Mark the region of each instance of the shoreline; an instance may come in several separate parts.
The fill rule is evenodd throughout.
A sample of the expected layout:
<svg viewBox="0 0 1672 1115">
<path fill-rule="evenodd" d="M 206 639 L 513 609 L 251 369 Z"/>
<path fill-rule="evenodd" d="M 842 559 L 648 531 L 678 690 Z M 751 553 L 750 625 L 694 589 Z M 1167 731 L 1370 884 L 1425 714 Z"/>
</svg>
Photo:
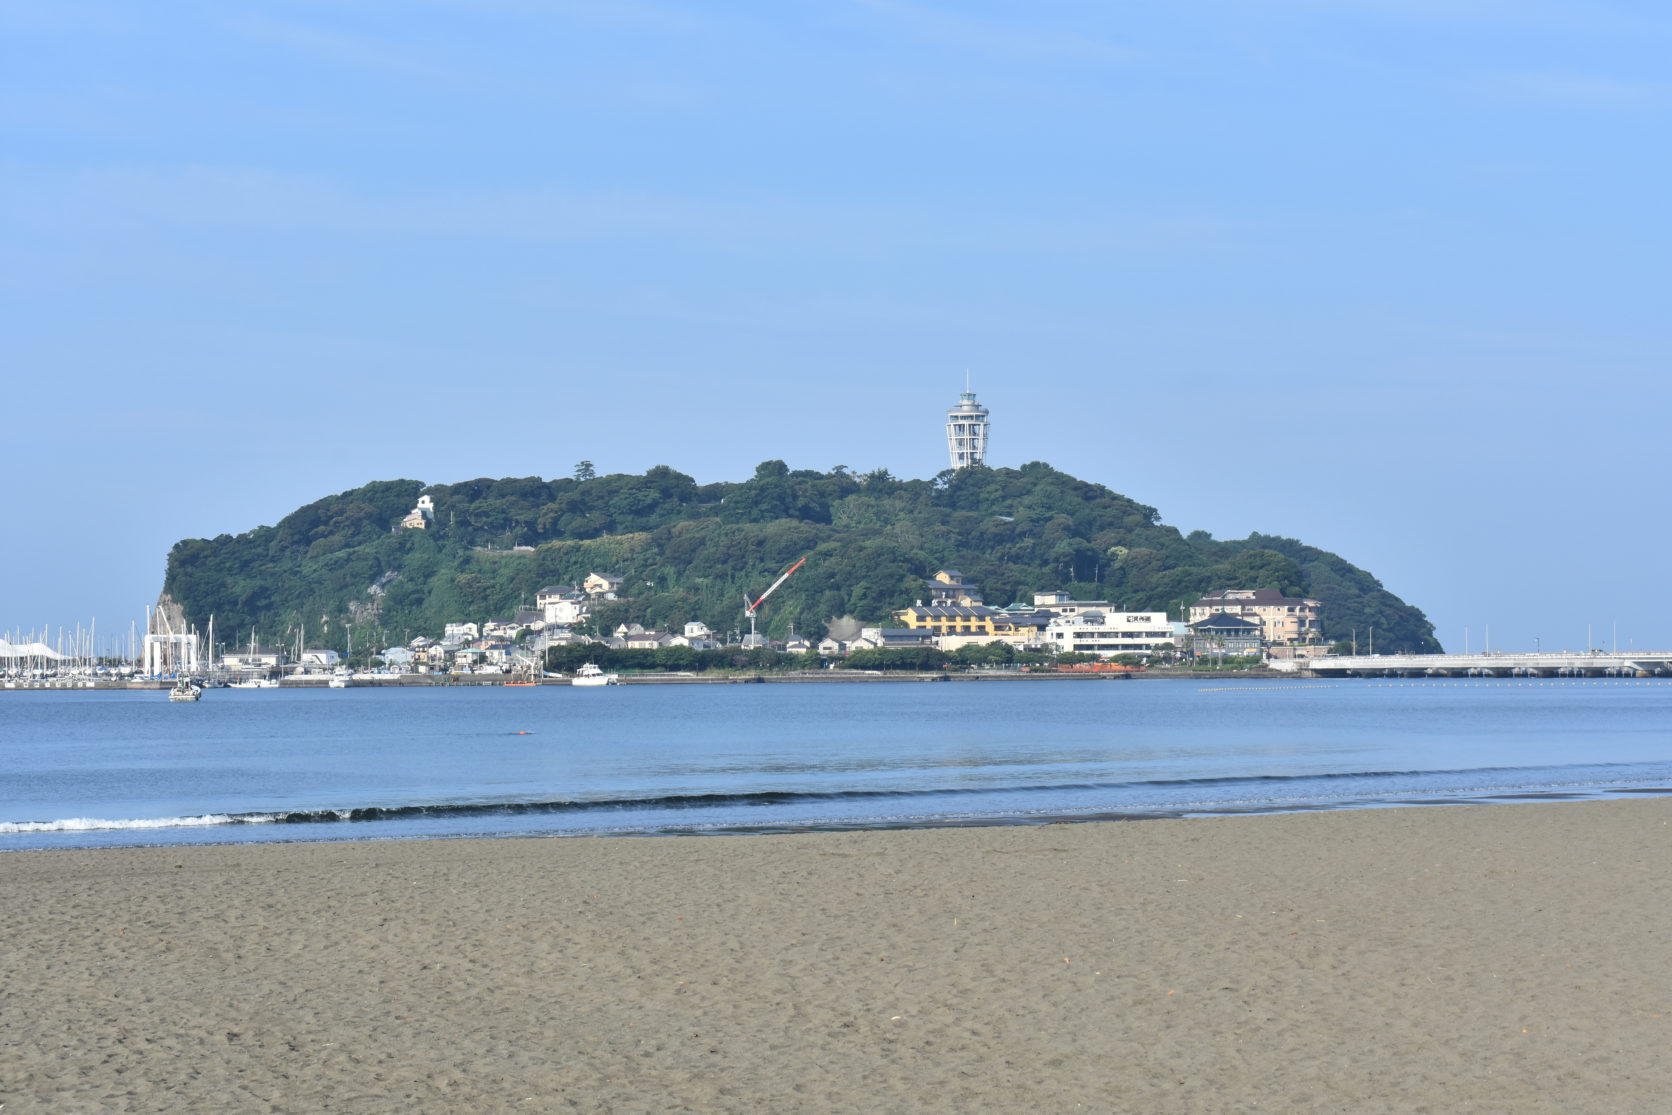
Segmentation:
<svg viewBox="0 0 1672 1115">
<path fill-rule="evenodd" d="M 391 823 L 380 817 L 320 815 L 346 811 L 314 809 L 306 819 L 277 819 L 282 813 L 234 813 L 193 815 L 174 827 L 160 826 L 151 818 L 131 827 L 116 822 L 106 827 L 55 828 L 0 834 L 0 857 L 41 853 L 104 852 L 128 849 L 221 848 L 475 841 L 605 839 L 748 839 L 852 833 L 893 833 L 972 829 L 1036 828 L 1054 826 L 1203 821 L 1387 810 L 1479 808 L 1513 805 L 1561 805 L 1672 798 L 1672 787 L 1656 784 L 1612 789 L 1585 796 L 1566 786 L 1538 792 L 1510 792 L 1422 798 L 1403 793 L 1395 800 L 1321 801 L 1283 805 L 1209 808 L 1111 809 L 1085 813 L 1056 812 L 931 815 L 915 819 L 794 821 L 752 826 L 736 823 L 693 824 L 635 828 L 505 830 L 380 834 L 361 828 Z M 91 833 L 148 833 L 193 833 L 202 839 L 78 845 L 68 842 Z M 515 808 L 484 806 L 482 816 L 525 816 L 549 811 L 525 805 Z M 7 847 L 7 842 L 63 838 L 64 846 Z M 275 834 L 266 839 L 235 839 L 222 830 L 247 830 Z M 275 835 L 294 825 L 320 825 L 313 834 Z M 199 823 L 203 817 L 227 818 L 212 824 Z M 560 817 L 565 810 L 554 807 L 548 814 Z M 389 807 L 362 807 L 378 813 Z M 398 813 L 413 807 L 393 807 Z"/>
<path fill-rule="evenodd" d="M 1302 669 L 1197 670 L 1169 668 L 1126 673 L 980 670 L 928 672 L 888 671 L 787 671 L 783 673 L 619 673 L 620 685 L 861 684 L 875 683 L 1133 681 L 1261 681 L 1318 683 L 1362 682 L 1372 684 L 1613 684 L 1639 682 L 1667 682 L 1669 678 L 1644 674 L 1625 676 L 1596 674 L 1560 676 L 1365 675 L 1321 674 Z M 542 678 L 530 683 L 507 683 L 504 675 L 407 675 L 353 681 L 346 689 L 505 688 L 569 687 L 572 678 Z M 0 684 L 0 692 L 132 692 L 165 691 L 173 688 L 173 679 L 147 679 L 142 681 L 22 680 Z M 327 680 L 311 678 L 299 682 L 286 680 L 277 688 L 281 691 L 329 689 Z"/>
<path fill-rule="evenodd" d="M 777 1110 L 1457 1111 L 1590 1112 L 1655 1109 L 1672 1084 L 1663 1051 L 1672 1016 L 1672 940 L 1662 918 L 1672 893 L 1672 798 L 1513 807 L 1357 810 L 1236 818 L 730 837 L 696 841 L 505 839 L 34 851 L 1 857 L 0 1100 L 11 1113 L 99 1107 L 151 1111 L 300 1110 Z"/>
<path fill-rule="evenodd" d="M 1125 673 L 985 671 L 947 671 L 939 673 L 826 670 L 782 673 L 620 674 L 622 685 L 821 684 L 905 683 L 995 681 L 1116 681 L 1139 680 L 1320 680 L 1309 672 L 1262 669 L 1227 671 L 1169 670 Z M 396 677 L 356 680 L 347 688 L 516 688 L 528 686 L 506 685 L 505 675 L 403 675 Z M 110 692 L 167 690 L 173 687 L 173 679 L 148 679 L 141 681 L 19 681 L 0 686 L 0 692 L 79 691 Z M 284 681 L 279 690 L 328 689 L 325 678 L 296 682 Z M 534 686 L 569 686 L 571 678 L 540 678 Z"/>
</svg>

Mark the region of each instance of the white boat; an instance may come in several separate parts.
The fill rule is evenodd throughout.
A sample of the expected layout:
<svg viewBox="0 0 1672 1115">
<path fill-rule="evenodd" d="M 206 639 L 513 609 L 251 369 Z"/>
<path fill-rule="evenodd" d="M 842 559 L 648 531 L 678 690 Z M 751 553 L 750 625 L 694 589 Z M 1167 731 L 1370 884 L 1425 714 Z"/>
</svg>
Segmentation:
<svg viewBox="0 0 1672 1115">
<path fill-rule="evenodd" d="M 571 682 L 572 686 L 592 686 L 617 685 L 621 683 L 618 675 L 611 673 L 606 674 L 595 663 L 587 663 L 578 668 Z"/>
<path fill-rule="evenodd" d="M 351 675 L 345 672 L 336 672 L 331 675 L 327 684 L 329 688 L 340 689 L 351 687 L 352 683 Z"/>
<path fill-rule="evenodd" d="M 187 677 L 181 676 L 174 687 L 169 691 L 169 700 L 177 702 L 194 702 L 201 699 L 203 691 L 201 687 L 195 684 Z"/>
</svg>

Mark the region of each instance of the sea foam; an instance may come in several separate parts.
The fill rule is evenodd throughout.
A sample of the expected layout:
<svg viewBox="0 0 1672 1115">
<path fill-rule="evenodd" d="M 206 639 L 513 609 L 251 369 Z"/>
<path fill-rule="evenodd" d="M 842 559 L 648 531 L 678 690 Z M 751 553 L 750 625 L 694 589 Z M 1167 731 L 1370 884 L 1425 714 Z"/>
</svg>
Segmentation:
<svg viewBox="0 0 1672 1115">
<path fill-rule="evenodd" d="M 50 821 L 0 822 L 0 834 L 157 829 L 180 827 L 202 827 L 238 823 L 233 816 L 226 814 L 207 814 L 198 816 L 130 819 L 70 818 Z"/>
</svg>

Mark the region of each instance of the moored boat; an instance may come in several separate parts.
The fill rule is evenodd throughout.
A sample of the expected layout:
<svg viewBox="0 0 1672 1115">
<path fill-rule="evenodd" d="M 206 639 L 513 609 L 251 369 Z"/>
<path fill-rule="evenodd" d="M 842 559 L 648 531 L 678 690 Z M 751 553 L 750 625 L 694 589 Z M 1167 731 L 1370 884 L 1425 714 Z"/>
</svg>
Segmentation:
<svg viewBox="0 0 1672 1115">
<path fill-rule="evenodd" d="M 587 663 L 578 668 L 571 682 L 572 686 L 592 686 L 617 685 L 621 684 L 618 674 L 606 673 L 594 663 Z"/>
</svg>

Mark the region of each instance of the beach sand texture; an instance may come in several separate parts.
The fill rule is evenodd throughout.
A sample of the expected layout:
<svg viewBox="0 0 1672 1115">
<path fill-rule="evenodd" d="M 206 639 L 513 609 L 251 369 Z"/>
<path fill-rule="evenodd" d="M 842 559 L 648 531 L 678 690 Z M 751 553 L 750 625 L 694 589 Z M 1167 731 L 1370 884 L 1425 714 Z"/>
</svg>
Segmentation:
<svg viewBox="0 0 1672 1115">
<path fill-rule="evenodd" d="M 634 1111 L 1639 1112 L 1672 1105 L 1671 799 L 1405 809 L 1217 819 L 712 838 L 463 840 L 0 854 L 0 1094 L 4 1115 L 51 1111 Z"/>
</svg>

